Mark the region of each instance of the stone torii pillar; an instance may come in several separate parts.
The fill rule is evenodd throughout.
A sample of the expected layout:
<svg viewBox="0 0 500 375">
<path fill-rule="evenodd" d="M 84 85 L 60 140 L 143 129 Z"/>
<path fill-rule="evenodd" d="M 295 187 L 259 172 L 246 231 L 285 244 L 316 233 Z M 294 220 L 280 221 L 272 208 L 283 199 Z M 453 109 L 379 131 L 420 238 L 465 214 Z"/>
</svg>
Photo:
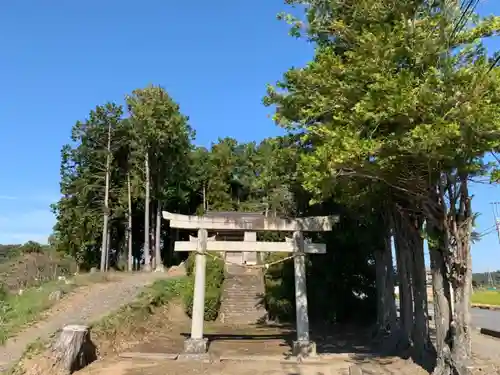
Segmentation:
<svg viewBox="0 0 500 375">
<path fill-rule="evenodd" d="M 206 255 L 202 253 L 207 252 L 207 241 L 215 241 L 215 236 L 209 237 L 206 229 L 199 229 L 197 238 L 190 236 L 190 242 L 196 243 L 197 252 L 195 258 L 195 277 L 193 301 L 191 329 L 191 335 L 189 339 L 185 340 L 184 345 L 184 353 L 195 354 L 206 353 L 207 349 L 207 339 L 203 337 L 204 317 L 205 295 L 206 273 Z"/>
<path fill-rule="evenodd" d="M 316 346 L 314 342 L 310 340 L 309 325 L 306 275 L 305 254 L 305 243 L 303 233 L 300 231 L 295 231 L 291 240 L 293 244 L 293 250 L 296 255 L 294 258 L 294 270 L 296 313 L 296 322 L 297 340 L 293 342 L 292 353 L 297 356 L 312 356 L 316 355 Z M 287 238 L 289 242 L 291 241 Z"/>
</svg>

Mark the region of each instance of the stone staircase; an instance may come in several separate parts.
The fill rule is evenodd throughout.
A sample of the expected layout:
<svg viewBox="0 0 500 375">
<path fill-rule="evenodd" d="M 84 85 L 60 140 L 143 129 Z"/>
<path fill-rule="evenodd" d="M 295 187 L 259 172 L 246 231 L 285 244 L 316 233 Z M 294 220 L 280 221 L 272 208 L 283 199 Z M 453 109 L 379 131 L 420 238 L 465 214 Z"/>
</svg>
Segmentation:
<svg viewBox="0 0 500 375">
<path fill-rule="evenodd" d="M 226 273 L 223 288 L 222 301 L 219 318 L 222 323 L 234 325 L 240 325 L 253 324 L 265 320 L 267 312 L 260 302 L 264 293 L 264 283 L 263 276 L 260 270 L 253 269 L 249 269 L 232 265 L 226 266 Z"/>
</svg>

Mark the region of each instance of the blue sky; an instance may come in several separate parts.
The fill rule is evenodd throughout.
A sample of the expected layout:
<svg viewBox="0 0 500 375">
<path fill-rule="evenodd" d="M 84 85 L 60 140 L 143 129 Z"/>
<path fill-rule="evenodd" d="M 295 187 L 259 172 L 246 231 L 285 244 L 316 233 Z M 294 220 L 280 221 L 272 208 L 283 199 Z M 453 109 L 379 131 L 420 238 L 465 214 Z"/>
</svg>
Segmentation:
<svg viewBox="0 0 500 375">
<path fill-rule="evenodd" d="M 191 124 L 197 130 L 197 144 L 208 145 L 219 137 L 230 136 L 242 141 L 258 140 L 281 132 L 267 116 L 271 112 L 260 104 L 267 83 L 275 82 L 290 66 L 302 66 L 311 58 L 312 47 L 287 35 L 287 25 L 275 20 L 275 15 L 286 8 L 281 0 L 256 0 L 248 2 L 226 0 L 173 2 L 156 0 L 131 1 L 105 0 L 69 1 L 55 0 L 50 2 L 18 0 L 4 2 L 0 7 L 1 62 L 0 79 L 3 89 L 0 94 L 0 243 L 17 243 L 29 240 L 46 241 L 55 221 L 47 206 L 58 199 L 60 147 L 68 142 L 71 128 L 76 121 L 86 117 L 90 109 L 107 101 L 122 101 L 125 94 L 151 83 L 163 85 L 180 104 L 183 112 L 189 115 Z M 500 269 L 500 246 L 494 233 L 484 237 L 473 249 L 474 270 Z M 474 208 L 483 214 L 478 221 L 479 231 L 491 227 L 493 220 L 489 201 L 500 200 L 499 187 L 474 187 Z M 489 0 L 479 5 L 482 13 L 500 13 L 500 6 Z M 493 49 L 500 49 L 499 42 L 489 45 Z"/>
</svg>

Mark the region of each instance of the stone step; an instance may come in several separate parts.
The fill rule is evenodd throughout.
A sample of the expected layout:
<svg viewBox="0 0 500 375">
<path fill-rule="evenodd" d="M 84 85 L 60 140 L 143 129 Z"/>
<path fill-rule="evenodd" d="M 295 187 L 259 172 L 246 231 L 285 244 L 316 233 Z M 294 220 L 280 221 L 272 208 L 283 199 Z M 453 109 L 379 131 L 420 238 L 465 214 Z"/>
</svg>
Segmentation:
<svg viewBox="0 0 500 375">
<path fill-rule="evenodd" d="M 245 312 L 254 312 L 260 310 L 260 308 L 259 306 L 249 305 L 250 306 L 241 307 L 231 306 L 227 306 L 227 307 L 224 311 L 229 312 L 227 313 L 236 312 L 242 313 Z"/>
<path fill-rule="evenodd" d="M 261 297 L 263 295 L 258 291 L 227 291 L 223 292 L 224 297 L 225 296 L 232 296 L 244 298 L 252 299 Z"/>
<path fill-rule="evenodd" d="M 233 293 L 229 292 L 225 292 L 227 293 L 223 293 L 223 296 L 228 297 L 237 297 L 243 299 L 251 299 L 260 298 L 263 296 L 259 293 L 245 293 L 235 292 Z"/>
<path fill-rule="evenodd" d="M 223 287 L 221 311 L 220 317 L 221 321 L 233 324 L 251 324 L 266 318 L 266 312 L 261 303 L 264 290 L 264 283 L 262 275 L 254 270 L 250 273 L 242 272 L 241 267 L 237 273 L 226 272 L 226 276 Z M 231 270 L 236 270 L 236 267 Z"/>
</svg>

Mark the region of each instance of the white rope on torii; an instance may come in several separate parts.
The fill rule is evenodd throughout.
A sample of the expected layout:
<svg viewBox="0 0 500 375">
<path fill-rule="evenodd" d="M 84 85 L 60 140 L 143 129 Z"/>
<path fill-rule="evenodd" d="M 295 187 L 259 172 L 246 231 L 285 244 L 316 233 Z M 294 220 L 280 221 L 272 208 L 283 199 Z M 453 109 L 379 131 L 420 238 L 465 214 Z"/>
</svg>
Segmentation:
<svg viewBox="0 0 500 375">
<path fill-rule="evenodd" d="M 265 262 L 264 264 L 255 264 L 239 263 L 230 261 L 223 257 L 214 253 L 208 251 L 202 252 L 196 250 L 192 250 L 195 254 L 206 255 L 214 259 L 222 262 L 226 265 L 236 266 L 237 267 L 249 269 L 259 269 L 266 270 L 273 266 L 287 261 L 293 259 L 298 256 L 304 256 L 308 253 L 321 254 L 326 252 L 326 247 L 322 244 L 314 244 L 314 249 L 312 249 L 303 253 L 295 253 L 289 256 L 269 262 Z M 182 245 L 185 241 L 177 241 L 176 244 L 176 251 L 189 251 L 183 249 Z M 312 244 L 312 240 L 304 238 L 305 246 Z M 216 240 L 216 236 L 208 237 L 208 241 L 211 243 Z M 191 243 L 196 242 L 198 238 L 191 236 L 189 236 Z M 293 239 L 288 237 L 285 237 L 286 242 L 291 244 Z M 274 242 L 266 242 L 266 244 L 272 243 L 273 244 L 277 244 Z M 226 244 L 230 241 L 225 241 Z M 180 246 L 177 247 L 178 242 Z M 239 241 L 238 244 L 242 244 Z M 250 245 L 252 244 L 250 241 Z"/>
</svg>

